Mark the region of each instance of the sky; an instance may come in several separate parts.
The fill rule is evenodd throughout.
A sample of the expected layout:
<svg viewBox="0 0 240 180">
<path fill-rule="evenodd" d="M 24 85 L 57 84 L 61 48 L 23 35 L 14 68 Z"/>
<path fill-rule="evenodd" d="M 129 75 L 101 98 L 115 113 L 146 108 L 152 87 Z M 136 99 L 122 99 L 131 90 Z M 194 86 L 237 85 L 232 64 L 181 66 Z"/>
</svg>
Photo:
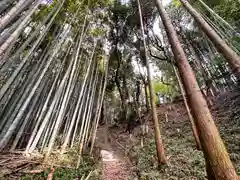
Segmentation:
<svg viewBox="0 0 240 180">
<path fill-rule="evenodd" d="M 150 63 L 149 66 L 150 64 L 150 69 L 152 78 L 158 76 L 156 77 L 161 77 L 161 72 L 154 64 Z M 154 33 L 158 35 L 161 39 L 161 31 L 159 27 L 159 20 L 157 20 L 154 22 L 153 29 Z M 139 70 L 138 65 L 136 59 L 135 59 L 132 61 L 132 65 L 135 73 L 139 73 Z M 163 5 L 165 6 L 169 4 L 172 0 L 162 0 Z M 144 68 L 142 67 L 140 67 L 140 70 L 142 74 L 145 74 L 146 73 Z M 125 4 L 129 2 L 129 0 L 121 0 L 121 3 L 124 4 Z"/>
<path fill-rule="evenodd" d="M 164 6 L 170 3 L 172 0 L 162 0 Z"/>
<path fill-rule="evenodd" d="M 164 6 L 170 3 L 172 1 L 170 0 L 162 0 Z M 129 2 L 129 0 L 122 0 L 120 1 L 124 4 Z"/>
<path fill-rule="evenodd" d="M 149 64 L 152 78 L 157 77 L 161 77 L 161 71 L 153 64 L 151 63 Z M 160 20 L 156 19 L 153 26 L 153 30 L 155 34 L 157 34 L 161 39 L 161 31 L 159 27 L 159 21 Z M 132 61 L 132 65 L 135 73 L 139 73 L 139 70 L 138 65 L 136 60 L 135 59 Z M 162 0 L 164 6 L 168 5 L 172 0 Z M 142 74 L 146 74 L 146 72 L 144 68 L 140 66 L 140 70 Z M 123 2 L 121 3 L 126 3 L 130 1 L 128 0 L 120 0 Z"/>
<path fill-rule="evenodd" d="M 42 0 L 42 4 L 52 3 L 53 0 Z"/>
</svg>

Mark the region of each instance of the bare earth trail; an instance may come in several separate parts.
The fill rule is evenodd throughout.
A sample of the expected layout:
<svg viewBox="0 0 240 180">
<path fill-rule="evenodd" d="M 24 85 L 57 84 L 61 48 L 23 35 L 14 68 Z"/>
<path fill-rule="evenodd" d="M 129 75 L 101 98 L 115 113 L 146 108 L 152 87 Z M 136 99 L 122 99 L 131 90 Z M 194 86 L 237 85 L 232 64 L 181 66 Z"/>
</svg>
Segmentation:
<svg viewBox="0 0 240 180">
<path fill-rule="evenodd" d="M 103 180 L 129 180 L 131 176 L 131 171 L 132 167 L 129 161 L 125 156 L 124 158 L 124 153 L 114 144 L 114 140 L 111 140 L 111 138 L 108 138 L 108 128 L 109 127 L 105 126 L 99 128 L 97 133 L 96 146 L 100 148 L 101 149 L 102 167 L 103 167 L 102 172 L 103 176 Z"/>
</svg>

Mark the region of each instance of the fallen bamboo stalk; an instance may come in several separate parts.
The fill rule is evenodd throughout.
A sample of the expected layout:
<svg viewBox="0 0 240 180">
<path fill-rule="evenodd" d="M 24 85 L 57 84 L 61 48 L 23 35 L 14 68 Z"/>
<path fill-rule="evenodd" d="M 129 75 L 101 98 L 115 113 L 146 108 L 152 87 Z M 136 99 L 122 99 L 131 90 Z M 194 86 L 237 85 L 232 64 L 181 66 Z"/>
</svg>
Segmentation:
<svg viewBox="0 0 240 180">
<path fill-rule="evenodd" d="M 86 178 L 84 179 L 87 180 L 90 178 L 90 177 L 93 171 L 90 171 L 90 172 Z"/>
<path fill-rule="evenodd" d="M 85 175 L 84 173 L 80 180 L 83 180 L 85 176 Z"/>
<path fill-rule="evenodd" d="M 115 140 L 117 144 L 125 150 L 126 150 L 126 148 L 116 140 Z"/>
</svg>

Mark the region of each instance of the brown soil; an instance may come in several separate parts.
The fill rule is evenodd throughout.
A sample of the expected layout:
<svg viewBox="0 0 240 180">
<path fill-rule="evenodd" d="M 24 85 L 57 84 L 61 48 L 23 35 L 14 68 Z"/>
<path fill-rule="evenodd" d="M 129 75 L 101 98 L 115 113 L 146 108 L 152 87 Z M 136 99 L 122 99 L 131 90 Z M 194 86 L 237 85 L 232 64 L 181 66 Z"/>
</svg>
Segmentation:
<svg viewBox="0 0 240 180">
<path fill-rule="evenodd" d="M 130 177 L 132 173 L 132 166 L 130 162 L 123 152 L 125 152 L 119 148 L 122 148 L 117 143 L 115 137 L 114 137 L 110 134 L 107 126 L 103 126 L 98 129 L 97 135 L 96 146 L 100 148 L 101 150 L 102 165 L 103 169 L 102 168 L 103 179 L 106 180 L 128 180 Z"/>
</svg>

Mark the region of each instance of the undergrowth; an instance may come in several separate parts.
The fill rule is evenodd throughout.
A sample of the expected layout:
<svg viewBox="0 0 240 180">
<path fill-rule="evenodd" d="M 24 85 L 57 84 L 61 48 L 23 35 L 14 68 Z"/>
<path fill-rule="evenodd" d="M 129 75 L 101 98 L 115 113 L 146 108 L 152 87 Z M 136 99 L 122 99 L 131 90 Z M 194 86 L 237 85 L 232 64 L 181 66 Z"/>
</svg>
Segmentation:
<svg viewBox="0 0 240 180">
<path fill-rule="evenodd" d="M 131 160 L 136 167 L 137 178 L 141 180 L 156 180 L 160 179 L 165 180 L 177 180 L 181 179 L 184 180 L 206 180 L 205 163 L 202 151 L 197 151 L 190 126 L 190 124 L 185 116 L 185 120 L 177 121 L 173 123 L 173 121 L 161 124 L 163 142 L 168 160 L 168 164 L 163 166 L 158 167 L 156 159 L 156 155 L 154 135 L 150 133 L 145 139 L 144 146 L 142 149 L 140 145 L 136 146 L 131 146 L 128 150 L 128 154 Z M 224 115 L 216 117 L 216 124 L 218 127 L 222 138 L 226 146 L 231 159 L 235 167 L 238 174 L 240 175 L 240 127 L 235 119 L 231 119 L 228 115 L 227 117 L 223 110 Z M 165 121 L 164 119 L 160 119 L 161 123 Z"/>
<path fill-rule="evenodd" d="M 84 155 L 80 164 L 79 168 L 76 169 L 72 168 L 58 167 L 54 167 L 55 169 L 53 175 L 53 180 L 70 180 L 81 179 L 82 176 L 84 176 L 85 178 L 90 174 L 88 173 L 92 172 L 90 177 L 89 180 L 101 180 L 101 171 L 98 162 L 94 161 L 94 159 L 86 155 Z M 22 175 L 20 179 L 23 180 L 46 180 L 49 174 L 50 172 L 51 174 L 51 168 L 48 168 L 39 174 L 26 174 Z M 77 159 L 74 160 L 77 161 Z"/>
<path fill-rule="evenodd" d="M 236 170 L 238 175 L 240 175 L 240 137 L 240 126 L 238 123 L 239 120 L 240 122 L 240 118 L 235 121 L 231 120 L 229 121 L 225 121 L 225 123 L 221 123 L 219 126 L 219 130 L 222 137 L 227 148 L 231 160 L 235 166 Z"/>
<path fill-rule="evenodd" d="M 166 180 L 191 179 L 205 180 L 206 178 L 204 160 L 202 152 L 195 150 L 194 142 L 191 134 L 185 132 L 187 128 L 183 131 L 177 132 L 176 127 L 172 127 L 171 129 L 167 129 L 163 135 L 163 140 L 168 160 L 168 164 L 163 166 L 158 167 L 157 162 L 155 158 L 156 157 L 155 142 L 154 138 L 149 137 L 145 139 L 145 145 L 142 149 L 140 146 L 135 146 L 129 149 L 129 156 L 132 161 L 136 166 L 136 172 L 138 179 L 143 180 L 156 180 L 161 179 Z"/>
</svg>

